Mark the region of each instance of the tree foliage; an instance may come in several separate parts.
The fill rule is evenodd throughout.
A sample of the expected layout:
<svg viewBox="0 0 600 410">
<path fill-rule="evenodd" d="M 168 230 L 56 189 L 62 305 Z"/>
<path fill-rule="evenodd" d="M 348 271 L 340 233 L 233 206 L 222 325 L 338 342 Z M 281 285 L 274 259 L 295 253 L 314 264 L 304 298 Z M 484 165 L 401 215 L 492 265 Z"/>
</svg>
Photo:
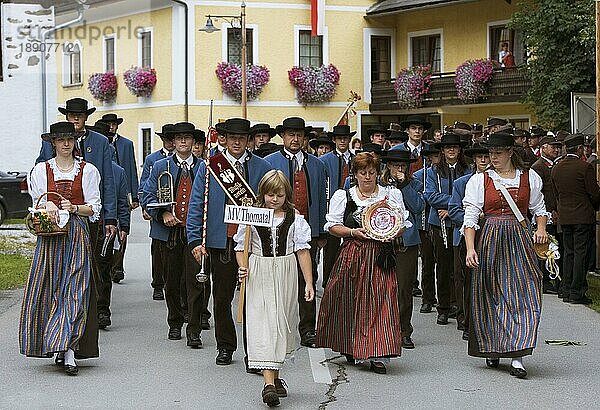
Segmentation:
<svg viewBox="0 0 600 410">
<path fill-rule="evenodd" d="M 570 118 L 570 92 L 595 92 L 595 54 L 596 50 L 595 31 L 595 11 L 594 0 L 522 0 L 518 5 L 518 11 L 513 14 L 510 27 L 521 32 L 525 41 L 528 52 L 528 60 L 525 68 L 527 77 L 531 80 L 532 85 L 524 100 L 535 113 L 540 124 L 551 129 L 568 129 Z"/>
</svg>

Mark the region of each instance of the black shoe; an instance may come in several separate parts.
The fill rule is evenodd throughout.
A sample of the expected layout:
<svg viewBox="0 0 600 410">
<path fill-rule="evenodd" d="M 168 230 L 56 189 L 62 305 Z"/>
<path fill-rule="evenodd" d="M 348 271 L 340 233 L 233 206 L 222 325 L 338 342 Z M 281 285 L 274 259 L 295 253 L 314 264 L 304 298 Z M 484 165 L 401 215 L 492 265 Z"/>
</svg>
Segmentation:
<svg viewBox="0 0 600 410">
<path fill-rule="evenodd" d="M 387 372 L 387 370 L 384 363 L 380 362 L 371 361 L 370 370 L 378 374 L 386 374 Z"/>
<path fill-rule="evenodd" d="M 402 347 L 406 349 L 414 349 L 415 347 L 414 343 L 409 335 L 404 337 L 402 337 Z"/>
<path fill-rule="evenodd" d="M 274 385 L 268 384 L 270 385 L 265 385 L 262 391 L 262 401 L 268 405 L 268 407 L 274 407 L 280 404 L 279 396 L 278 396 L 276 387 Z"/>
<path fill-rule="evenodd" d="M 568 297 L 563 297 L 562 300 L 564 303 L 570 303 L 570 298 Z"/>
<path fill-rule="evenodd" d="M 225 349 L 218 349 L 218 354 L 216 358 L 216 364 L 219 365 L 230 365 L 232 362 L 232 358 L 233 352 L 229 351 Z"/>
<path fill-rule="evenodd" d="M 262 374 L 262 370 L 260 369 L 246 367 L 246 373 L 251 374 L 255 374 L 259 375 Z"/>
<path fill-rule="evenodd" d="M 497 368 L 499 365 L 499 359 L 492 359 L 486 358 L 486 366 L 492 368 Z"/>
<path fill-rule="evenodd" d="M 583 298 L 575 300 L 571 298 L 570 300 L 569 298 L 569 303 L 574 304 L 579 304 L 588 305 L 593 303 L 592 299 L 584 296 Z"/>
<path fill-rule="evenodd" d="M 182 338 L 181 333 L 181 328 L 170 328 L 168 334 L 168 339 L 171 340 L 179 340 Z"/>
<path fill-rule="evenodd" d="M 76 376 L 78 373 L 78 367 L 75 363 L 75 365 L 65 364 L 64 366 L 64 370 L 67 375 L 72 376 Z"/>
<path fill-rule="evenodd" d="M 60 366 L 64 366 L 65 361 L 64 356 L 64 352 L 59 352 L 61 353 L 57 353 L 54 360 L 55 365 Z"/>
<path fill-rule="evenodd" d="M 457 330 L 461 331 L 465 331 L 466 330 L 465 327 L 464 322 L 460 321 L 458 321 L 457 324 Z"/>
<path fill-rule="evenodd" d="M 114 270 L 112 276 L 112 280 L 114 283 L 118 283 L 122 280 L 124 279 L 124 271 L 122 270 Z"/>
<path fill-rule="evenodd" d="M 104 313 L 100 313 L 98 316 L 98 326 L 100 329 L 104 329 L 109 326 L 111 325 L 111 321 L 110 316 Z"/>
<path fill-rule="evenodd" d="M 422 294 L 422 290 L 420 288 L 416 287 L 417 288 L 413 288 L 412 292 L 412 296 L 415 297 L 421 296 Z"/>
<path fill-rule="evenodd" d="M 166 299 L 164 297 L 163 289 L 162 289 L 157 288 L 153 290 L 152 300 L 162 300 Z"/>
<path fill-rule="evenodd" d="M 447 325 L 448 323 L 448 317 L 449 317 L 447 313 L 439 313 L 437 317 L 437 324 L 440 325 Z"/>
<path fill-rule="evenodd" d="M 198 349 L 202 347 L 202 344 L 201 337 L 199 333 L 191 333 L 187 334 L 187 346 Z"/>
<path fill-rule="evenodd" d="M 315 348 L 316 346 L 315 341 L 316 337 L 316 333 L 314 331 L 310 331 L 306 333 L 301 337 L 301 345 L 307 347 L 311 348 Z"/>
<path fill-rule="evenodd" d="M 520 368 L 516 368 L 511 365 L 510 375 L 515 377 L 521 379 L 525 378 L 527 375 L 527 373 L 525 369 Z"/>
<path fill-rule="evenodd" d="M 543 293 L 546 294 L 558 294 L 558 293 L 554 286 L 550 285 L 548 285 L 543 287 Z"/>
<path fill-rule="evenodd" d="M 205 316 L 202 316 L 201 321 L 201 326 L 202 330 L 210 330 L 211 326 L 210 325 L 209 318 Z"/>
<path fill-rule="evenodd" d="M 457 314 L 459 310 L 458 306 L 452 305 L 447 315 L 449 319 L 450 318 L 455 319 L 457 318 Z"/>
<path fill-rule="evenodd" d="M 283 379 L 277 378 L 275 380 L 275 387 L 279 398 L 280 397 L 287 397 L 287 384 Z"/>
<path fill-rule="evenodd" d="M 423 303 L 420 309 L 420 313 L 431 313 L 433 308 L 432 304 L 427 303 Z"/>
<path fill-rule="evenodd" d="M 469 339 L 469 335 L 467 330 L 464 330 L 462 334 L 462 339 L 466 341 L 470 340 Z"/>
<path fill-rule="evenodd" d="M 353 365 L 357 363 L 356 362 L 354 358 L 351 354 L 344 354 L 345 357 L 348 363 Z"/>
</svg>

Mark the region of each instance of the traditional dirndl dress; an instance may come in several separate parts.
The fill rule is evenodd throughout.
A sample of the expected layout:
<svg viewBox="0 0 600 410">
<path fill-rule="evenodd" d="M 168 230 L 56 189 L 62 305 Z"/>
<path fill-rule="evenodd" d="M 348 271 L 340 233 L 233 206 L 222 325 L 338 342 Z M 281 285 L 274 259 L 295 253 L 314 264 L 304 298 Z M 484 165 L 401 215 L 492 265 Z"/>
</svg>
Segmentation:
<svg viewBox="0 0 600 410">
<path fill-rule="evenodd" d="M 503 179 L 493 171 L 487 171 L 474 177 L 468 182 L 465 198 L 465 226 L 476 227 L 466 219 L 473 209 L 467 210 L 473 201 L 473 192 L 468 190 L 478 183 L 483 183 L 484 195 L 482 210 L 486 219 L 477 244 L 479 267 L 473 270 L 471 296 L 471 316 L 468 351 L 471 356 L 491 358 L 509 358 L 520 357 L 531 354 L 536 345 L 537 333 L 540 320 L 542 299 L 542 275 L 533 246 L 532 237 L 528 229 L 518 222 L 501 192 L 494 187 L 494 180 L 505 185 L 523 215 L 527 214 L 528 208 L 534 216 L 546 214 L 542 196 L 540 204 L 541 180 L 537 175 L 533 176 L 529 172 L 519 172 L 514 180 Z"/>
<path fill-rule="evenodd" d="M 401 355 L 401 333 L 395 268 L 383 269 L 376 263 L 383 244 L 374 240 L 361 241 L 353 238 L 345 238 L 338 258 L 333 267 L 321 301 L 316 333 L 316 343 L 318 347 L 326 347 L 343 354 L 351 355 L 358 360 L 389 358 Z M 362 202 L 357 196 L 355 186 L 348 191 L 338 190 L 332 198 L 326 228 L 341 224 L 351 228 L 358 228 L 363 210 L 368 206 L 388 196 L 391 205 L 400 209 L 407 221 L 408 212 L 404 208 L 401 192 L 393 187 L 380 187 L 378 196 Z"/>
<path fill-rule="evenodd" d="M 50 237 L 38 236 L 34 257 L 26 284 L 21 312 L 19 338 L 21 354 L 33 357 L 49 357 L 58 352 L 63 352 L 71 348 L 78 359 L 98 357 L 98 332 L 95 307 L 96 293 L 92 272 L 92 252 L 87 217 L 70 215 L 69 228 L 67 235 Z M 58 192 L 74 204 L 83 205 L 91 205 L 96 215 L 100 212 L 99 188 L 87 190 L 83 187 L 94 184 L 84 180 L 84 173 L 91 175 L 89 179 L 99 181 L 99 174 L 95 167 L 82 161 L 77 161 L 70 179 L 55 179 L 55 163 L 53 159 L 47 162 L 36 165 L 30 176 L 29 185 L 34 202 L 44 191 Z M 50 199 L 59 205 L 61 201 L 51 195 Z"/>
<path fill-rule="evenodd" d="M 281 369 L 287 356 L 298 349 L 300 342 L 298 332 L 299 316 L 298 293 L 298 278 L 299 270 L 295 252 L 304 249 L 310 249 L 311 232 L 310 227 L 302 215 L 296 215 L 293 209 L 286 213 L 285 218 L 274 218 L 273 228 L 251 226 L 249 271 L 246 283 L 245 306 L 244 304 L 248 362 L 248 368 L 277 370 Z M 246 226 L 240 225 L 234 239 L 237 244 L 234 250 L 243 252 Z"/>
</svg>

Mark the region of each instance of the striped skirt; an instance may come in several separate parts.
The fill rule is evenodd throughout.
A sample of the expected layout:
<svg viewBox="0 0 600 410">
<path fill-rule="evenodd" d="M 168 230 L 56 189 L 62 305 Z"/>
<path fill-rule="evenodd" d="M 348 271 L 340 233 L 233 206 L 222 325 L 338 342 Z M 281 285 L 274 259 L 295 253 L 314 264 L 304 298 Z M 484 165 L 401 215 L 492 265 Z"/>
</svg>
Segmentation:
<svg viewBox="0 0 600 410">
<path fill-rule="evenodd" d="M 345 240 L 338 258 L 332 270 L 321 302 L 317 326 L 316 344 L 320 347 L 326 347 L 338 352 L 351 355 L 358 360 L 399 356 L 401 352 L 401 334 L 395 269 L 382 270 L 375 262 L 380 249 L 380 243 L 375 241 Z"/>
<path fill-rule="evenodd" d="M 96 340 L 96 354 L 85 352 L 78 354 L 80 341 L 84 336 L 88 314 L 96 314 L 90 312 L 90 299 L 95 290 L 92 275 L 92 255 L 89 232 L 86 220 L 80 217 L 71 216 L 68 235 L 52 237 L 38 237 L 36 248 L 25 290 L 21 313 L 19 337 L 21 354 L 34 357 L 48 357 L 57 352 L 63 352 L 70 348 L 81 358 L 97 356 L 97 337 Z"/>
<path fill-rule="evenodd" d="M 473 356 L 494 358 L 505 357 L 518 357 L 531 354 L 536 342 L 541 311 L 542 291 L 542 275 L 533 247 L 533 243 L 529 232 L 512 216 L 494 216 L 486 219 L 478 244 L 479 269 L 473 269 L 471 299 L 471 319 L 469 345 L 469 354 Z"/>
</svg>

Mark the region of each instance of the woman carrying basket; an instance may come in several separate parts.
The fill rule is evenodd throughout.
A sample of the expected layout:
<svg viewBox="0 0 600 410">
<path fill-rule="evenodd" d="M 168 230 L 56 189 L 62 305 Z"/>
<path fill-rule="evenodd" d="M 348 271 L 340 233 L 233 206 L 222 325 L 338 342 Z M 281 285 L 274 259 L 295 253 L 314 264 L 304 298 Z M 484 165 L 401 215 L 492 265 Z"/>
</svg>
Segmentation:
<svg viewBox="0 0 600 410">
<path fill-rule="evenodd" d="M 36 208 L 45 213 L 36 213 L 48 231 L 58 231 L 57 226 L 50 226 L 50 222 L 63 226 L 67 222 L 67 230 L 63 234 L 49 235 L 39 234 L 35 252 L 25 290 L 21 314 L 19 338 L 21 354 L 32 357 L 50 357 L 56 353 L 55 363 L 63 366 L 67 375 L 76 375 L 78 370 L 75 358 L 85 358 L 98 357 L 98 331 L 96 319 L 95 288 L 92 273 L 92 255 L 89 235 L 88 222 L 99 220 L 101 207 L 99 187 L 101 176 L 95 167 L 75 156 L 75 140 L 83 134 L 76 132 L 72 123 L 62 122 L 51 125 L 49 133 L 43 134 L 41 138 L 52 143 L 56 155 L 48 161 L 37 164 L 28 176 L 29 190 Z"/>
</svg>

